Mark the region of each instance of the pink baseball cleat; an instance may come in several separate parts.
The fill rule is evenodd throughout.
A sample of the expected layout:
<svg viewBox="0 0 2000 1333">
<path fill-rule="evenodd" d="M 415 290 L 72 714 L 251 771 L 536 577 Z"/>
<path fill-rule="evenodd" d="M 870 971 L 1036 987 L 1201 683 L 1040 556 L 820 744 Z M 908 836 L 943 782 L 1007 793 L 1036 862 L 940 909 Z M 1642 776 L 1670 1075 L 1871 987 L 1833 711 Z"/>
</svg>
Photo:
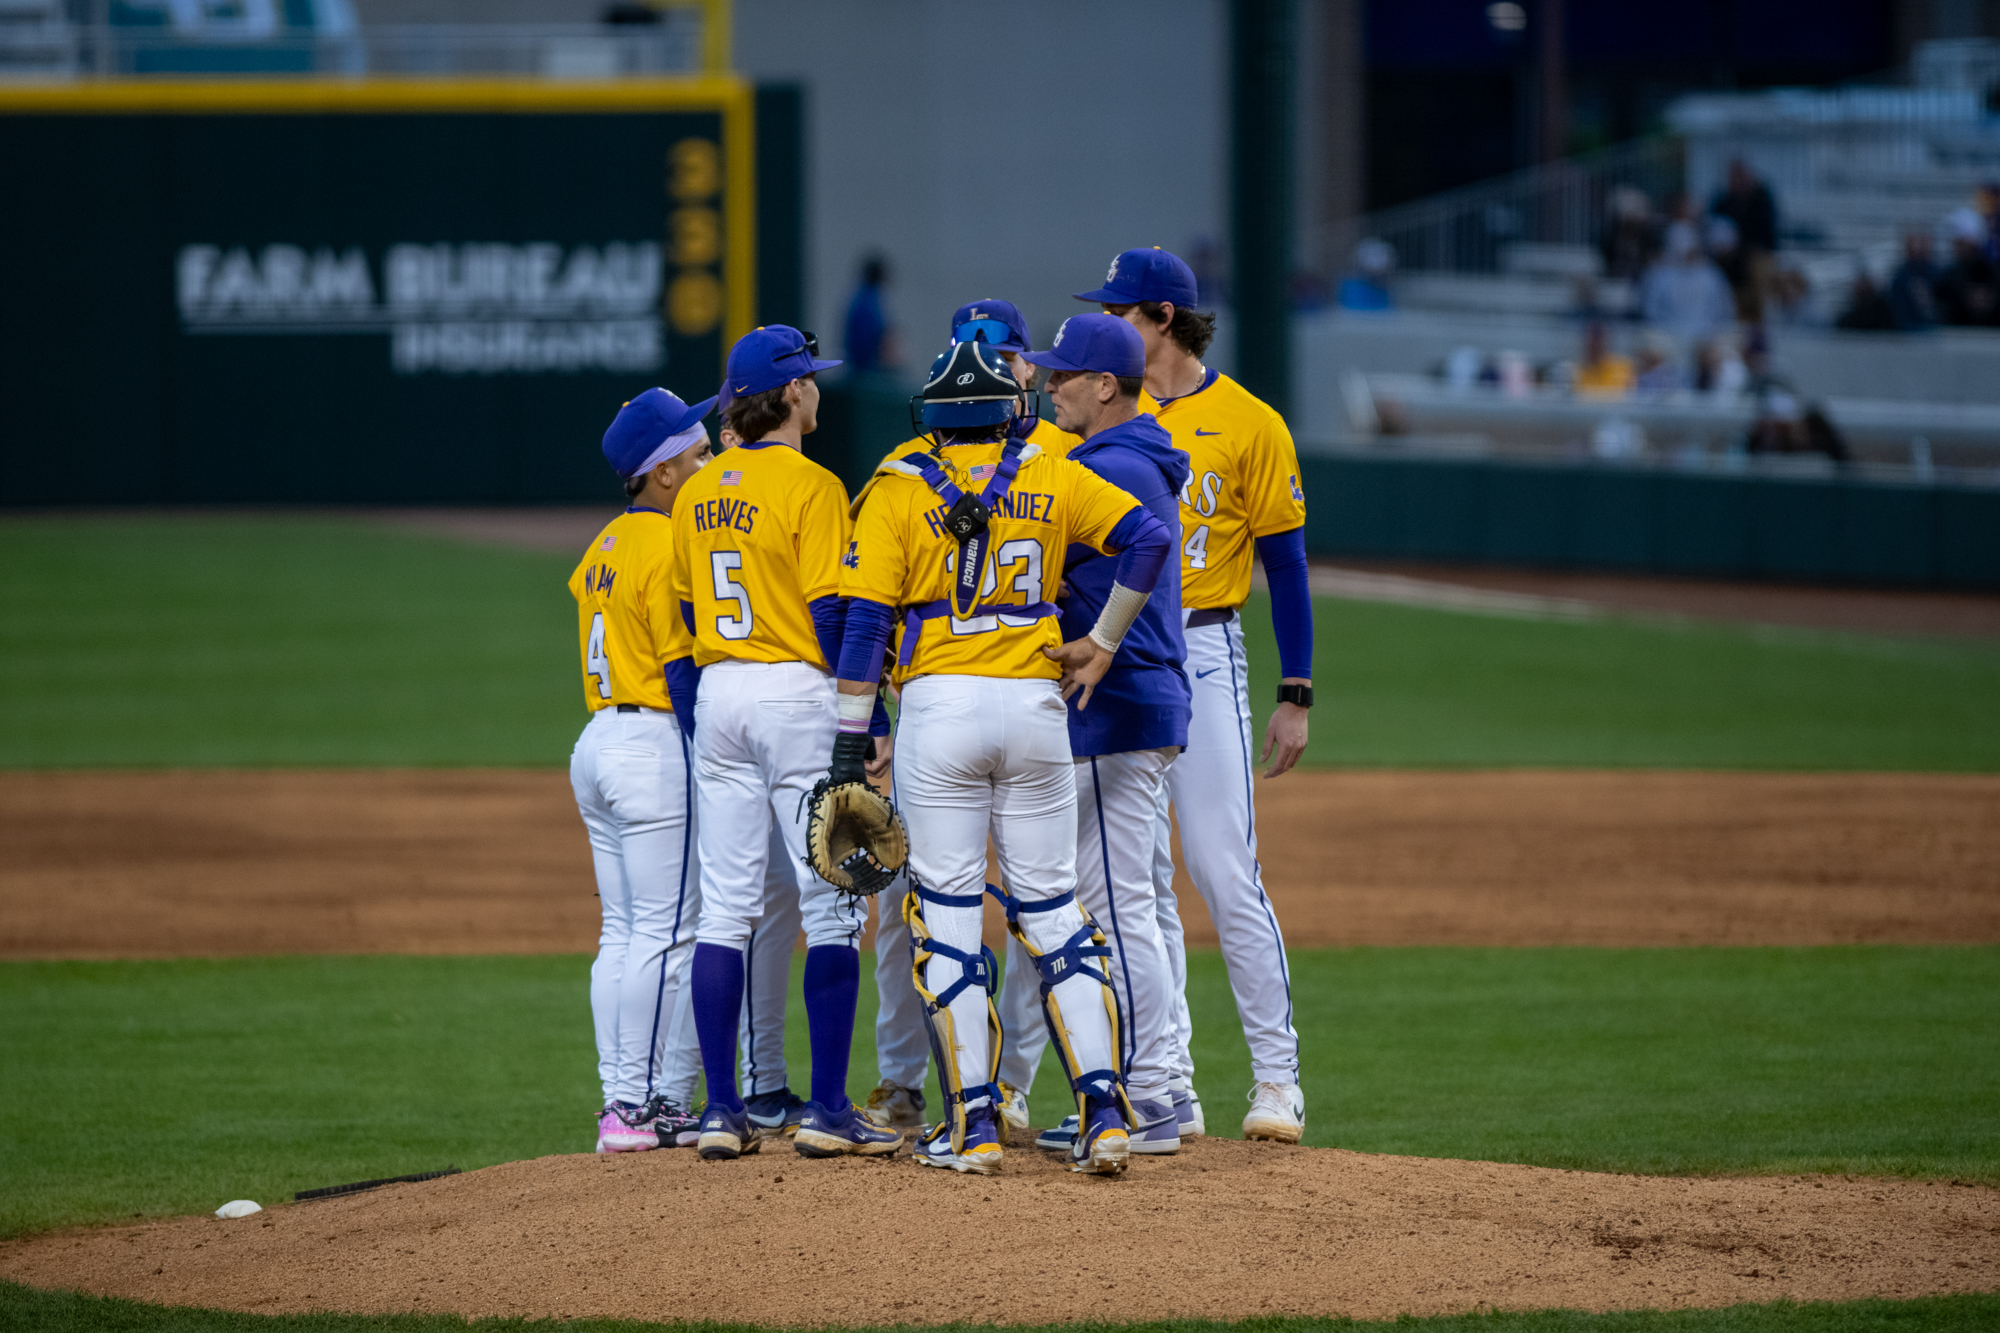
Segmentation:
<svg viewBox="0 0 2000 1333">
<path fill-rule="evenodd" d="M 653 1125 L 645 1116 L 643 1108 L 628 1107 L 616 1103 L 603 1109 L 598 1120 L 598 1136 L 596 1151 L 600 1153 L 645 1151 L 659 1146 L 659 1138 Z"/>
</svg>

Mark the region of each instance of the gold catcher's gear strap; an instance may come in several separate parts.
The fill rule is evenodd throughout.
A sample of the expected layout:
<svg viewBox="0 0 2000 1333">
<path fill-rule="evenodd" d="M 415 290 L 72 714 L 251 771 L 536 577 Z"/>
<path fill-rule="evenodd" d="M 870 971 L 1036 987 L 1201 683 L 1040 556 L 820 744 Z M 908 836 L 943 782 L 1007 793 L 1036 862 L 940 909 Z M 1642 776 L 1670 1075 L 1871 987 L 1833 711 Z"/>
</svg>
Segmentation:
<svg viewBox="0 0 2000 1333">
<path fill-rule="evenodd" d="M 1102 1104 L 1116 1100 L 1130 1124 L 1140 1123 L 1126 1093 L 1123 1068 L 1082 1070 L 1053 989 L 1080 974 L 1099 982 L 1110 1027 L 1112 1060 L 1122 1066 L 1121 1022 L 1116 993 L 1106 974 L 1086 960 L 1111 958 L 1106 938 L 1072 891 L 1047 900 L 1025 902 L 994 889 L 1005 908 L 1010 932 L 1021 942 L 1038 970 L 1045 1020 L 1058 1055 L 1075 1094 L 1080 1124 L 1088 1125 L 1087 1098 L 1095 1098 Z M 1020 920 L 1021 915 L 1050 911 L 1074 904 L 1081 917 L 1081 924 L 1058 949 L 1044 954 L 1031 942 Z"/>
<path fill-rule="evenodd" d="M 1004 1033 L 992 996 L 997 989 L 997 961 L 991 949 L 982 945 L 976 954 L 960 950 L 933 939 L 923 920 L 923 904 L 975 909 L 983 907 L 984 895 L 945 895 L 921 886 L 913 880 L 904 904 L 904 917 L 910 934 L 914 987 L 923 1001 L 923 1011 L 943 1093 L 945 1119 L 950 1123 L 953 1154 L 963 1153 L 967 1119 L 966 1102 L 984 1096 L 990 1098 L 997 1117 L 1000 1101 L 997 1078 Z M 990 1067 L 985 1084 L 964 1086 L 959 1068 L 954 1021 L 949 1004 L 967 988 L 978 983 L 987 994 Z M 960 963 L 962 975 L 938 994 L 925 987 L 925 964 L 934 956 Z"/>
</svg>

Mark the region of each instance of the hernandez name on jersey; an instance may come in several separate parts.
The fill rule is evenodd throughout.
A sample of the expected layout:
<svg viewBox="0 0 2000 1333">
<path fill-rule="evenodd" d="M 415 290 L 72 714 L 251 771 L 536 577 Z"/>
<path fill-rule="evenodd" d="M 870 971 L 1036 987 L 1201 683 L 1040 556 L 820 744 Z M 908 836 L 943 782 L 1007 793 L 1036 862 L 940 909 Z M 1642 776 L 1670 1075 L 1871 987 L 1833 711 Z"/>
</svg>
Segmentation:
<svg viewBox="0 0 2000 1333">
<path fill-rule="evenodd" d="M 1069 546 L 1080 543 L 1101 551 L 1116 525 L 1137 502 L 1084 467 L 1030 443 L 1023 449 L 1016 479 L 991 515 L 988 548 L 992 551 L 977 594 L 980 606 L 1036 606 L 1057 596 Z M 920 605 L 951 596 L 958 545 L 943 525 L 947 509 L 913 467 L 893 459 L 885 463 L 866 492 L 846 559 L 839 593 L 897 607 Z M 925 673 L 1058 679 L 1061 669 L 1040 651 L 1062 641 L 1056 617 L 997 613 L 960 618 L 950 614 L 930 622 L 907 618 L 896 630 L 894 679 L 899 682 Z M 937 453 L 942 467 L 962 489 L 982 489 L 1000 460 L 1002 443 L 948 445 Z"/>
</svg>

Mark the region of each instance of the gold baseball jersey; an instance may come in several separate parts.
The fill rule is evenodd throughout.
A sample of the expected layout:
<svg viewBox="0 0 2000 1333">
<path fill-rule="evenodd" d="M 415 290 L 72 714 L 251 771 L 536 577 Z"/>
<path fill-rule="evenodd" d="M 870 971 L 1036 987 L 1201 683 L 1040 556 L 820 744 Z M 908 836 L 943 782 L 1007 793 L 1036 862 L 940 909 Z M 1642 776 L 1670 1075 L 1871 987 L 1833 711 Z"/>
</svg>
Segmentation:
<svg viewBox="0 0 2000 1333">
<path fill-rule="evenodd" d="M 840 589 L 842 596 L 865 598 L 895 608 L 899 614 L 891 645 L 899 665 L 892 674 L 897 683 L 925 673 L 1057 679 L 1062 671 L 1041 650 L 1061 644 L 1060 622 L 1056 616 L 1011 616 L 1002 611 L 961 619 L 949 613 L 912 625 L 902 611 L 951 597 L 958 543 L 943 526 L 948 506 L 914 469 L 891 458 L 873 478 L 849 544 Z M 1031 442 L 1022 451 L 1017 476 L 993 509 L 989 526 L 988 557 L 975 608 L 1052 603 L 1060 587 L 1067 547 L 1080 542 L 1103 552 L 1111 532 L 1139 501 L 1081 465 Z M 1000 460 L 1003 444 L 948 445 L 938 452 L 942 468 L 962 491 L 982 491 Z M 919 636 L 912 646 L 903 642 L 912 632 Z"/>
<path fill-rule="evenodd" d="M 694 606 L 694 658 L 699 667 L 724 659 L 764 662 L 801 661 L 829 670 L 814 630 L 810 602 L 837 593 L 849 528 L 846 492 L 835 475 L 786 445 L 755 443 L 731 449 L 713 459 L 685 483 L 675 503 L 673 538 L 677 598 Z"/>
<path fill-rule="evenodd" d="M 1064 457 L 1081 441 L 1080 437 L 1058 429 L 1050 419 L 1041 419 L 1027 438 L 1029 442 L 1057 456 Z M 883 474 L 882 470 L 885 465 L 914 451 L 929 451 L 932 441 L 919 436 L 899 444 L 884 457 L 877 470 L 864 485 L 850 506 L 850 515 L 857 517 L 876 482 Z"/>
<path fill-rule="evenodd" d="M 661 510 L 635 507 L 611 520 L 593 541 L 567 583 L 577 603 L 585 704 L 592 712 L 620 703 L 671 711 L 664 675 L 665 662 L 689 655 L 689 640 L 674 591 L 672 519 Z"/>
<path fill-rule="evenodd" d="M 1191 459 L 1191 473 L 1181 495 L 1182 540 L 1181 557 L 1183 606 L 1189 609 L 1236 608 L 1249 594 L 1254 539 L 1301 527 L 1306 517 L 1295 444 L 1282 417 L 1227 376 L 1206 370 L 1202 387 L 1154 409 L 1154 415 Z"/>
</svg>

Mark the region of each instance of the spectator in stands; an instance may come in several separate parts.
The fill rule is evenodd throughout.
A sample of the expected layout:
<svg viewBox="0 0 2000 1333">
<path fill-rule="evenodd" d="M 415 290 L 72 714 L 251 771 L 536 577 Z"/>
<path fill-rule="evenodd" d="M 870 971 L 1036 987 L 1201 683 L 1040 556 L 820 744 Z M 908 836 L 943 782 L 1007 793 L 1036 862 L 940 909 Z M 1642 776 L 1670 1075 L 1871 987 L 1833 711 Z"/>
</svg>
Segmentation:
<svg viewBox="0 0 2000 1333">
<path fill-rule="evenodd" d="M 1712 198 L 1709 213 L 1733 223 L 1741 253 L 1740 282 L 1732 284 L 1739 319 L 1748 324 L 1763 323 L 1764 307 L 1775 271 L 1775 254 L 1778 247 L 1778 213 L 1772 193 L 1741 158 L 1729 165 L 1727 186 Z"/>
<path fill-rule="evenodd" d="M 1766 315 L 1768 321 L 1774 310 L 1777 317 L 1785 322 L 1798 323 L 1809 316 L 1808 299 L 1811 293 L 1810 281 L 1802 268 L 1794 267 L 1776 267 L 1772 277 Z"/>
<path fill-rule="evenodd" d="M 1745 390 L 1749 381 L 1748 371 L 1739 355 L 1734 337 L 1724 336 L 1698 346 L 1695 355 L 1694 387 L 1696 391 L 1733 399 Z"/>
<path fill-rule="evenodd" d="M 1807 404 L 1788 391 L 1775 391 L 1759 400 L 1758 412 L 1745 437 L 1745 450 L 1752 454 L 1791 453 L 1820 453 L 1837 462 L 1847 461 L 1850 455 L 1843 438 L 1823 410 L 1817 404 Z"/>
<path fill-rule="evenodd" d="M 896 359 L 894 337 L 882 300 L 882 293 L 889 280 L 889 269 L 886 259 L 879 255 L 870 255 L 862 264 L 859 284 L 849 303 L 844 324 L 844 355 L 852 374 L 869 374 L 893 365 Z"/>
<path fill-rule="evenodd" d="M 1611 351 L 1607 328 L 1601 320 L 1593 320 L 1585 325 L 1582 356 L 1576 367 L 1572 383 L 1573 391 L 1580 397 L 1603 399 L 1623 398 L 1632 392 L 1637 383 L 1632 360 Z"/>
<path fill-rule="evenodd" d="M 2000 265 L 2000 182 L 1988 182 L 1981 185 L 1975 192 L 1974 208 L 1987 222 L 1986 253 L 1989 260 Z"/>
<path fill-rule="evenodd" d="M 1946 219 L 1953 246 L 1953 261 L 1938 277 L 1935 288 L 1941 322 L 1961 326 L 1993 326 L 2000 323 L 2000 271 L 1986 252 L 1988 236 L 1986 221 L 1972 208 L 1958 208 Z"/>
<path fill-rule="evenodd" d="M 1904 258 L 1892 275 L 1888 291 L 1888 300 L 1896 328 L 1906 331 L 1918 331 L 1932 327 L 1939 321 L 1935 288 L 1938 272 L 1932 258 L 1932 241 L 1929 233 L 1912 231 L 1904 237 Z"/>
<path fill-rule="evenodd" d="M 1646 322 L 1691 344 L 1710 337 L 1729 325 L 1736 310 L 1723 274 L 1698 246 L 1693 224 L 1677 221 L 1667 229 L 1664 254 L 1646 269 L 1641 288 L 1641 312 Z"/>
<path fill-rule="evenodd" d="M 1671 393 L 1683 387 L 1683 376 L 1675 358 L 1675 348 L 1671 339 L 1654 331 L 1646 335 L 1642 341 L 1634 360 L 1636 391 L 1643 396 L 1658 396 Z"/>
<path fill-rule="evenodd" d="M 1852 286 L 1848 306 L 1835 320 L 1836 328 L 1857 331 L 1891 331 L 1899 328 L 1890 299 L 1863 267 L 1857 273 Z"/>
<path fill-rule="evenodd" d="M 1636 282 L 1659 252 L 1661 239 L 1659 226 L 1651 202 L 1644 192 L 1632 186 L 1620 186 L 1611 191 L 1607 222 L 1599 241 L 1606 277 Z"/>
<path fill-rule="evenodd" d="M 1392 308 L 1393 300 L 1387 284 L 1395 259 L 1394 251 L 1386 242 L 1372 238 L 1362 241 L 1355 249 L 1355 268 L 1340 281 L 1336 300 L 1341 309 L 1359 311 L 1382 311 Z"/>
<path fill-rule="evenodd" d="M 1738 319 L 1742 319 L 1743 302 L 1738 294 L 1748 282 L 1747 254 L 1739 242 L 1739 234 L 1734 223 L 1727 218 L 1710 214 L 1703 222 L 1702 237 L 1704 249 L 1729 284 L 1736 307 Z"/>
</svg>

